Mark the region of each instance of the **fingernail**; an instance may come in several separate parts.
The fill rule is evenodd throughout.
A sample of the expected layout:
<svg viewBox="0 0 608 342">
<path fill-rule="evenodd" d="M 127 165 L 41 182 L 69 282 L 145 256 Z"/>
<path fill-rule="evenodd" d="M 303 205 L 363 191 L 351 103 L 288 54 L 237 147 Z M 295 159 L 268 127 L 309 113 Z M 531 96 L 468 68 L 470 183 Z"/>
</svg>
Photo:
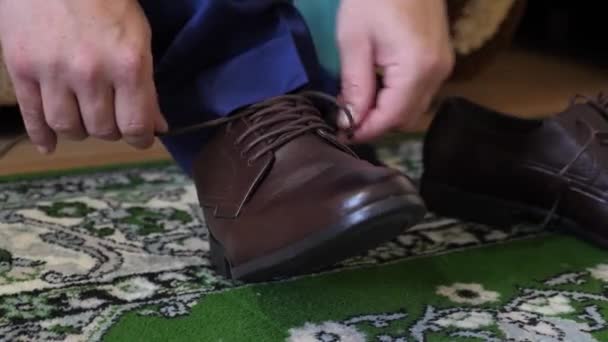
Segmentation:
<svg viewBox="0 0 608 342">
<path fill-rule="evenodd" d="M 338 126 L 342 129 L 346 129 L 351 128 L 351 122 L 346 112 L 342 109 L 341 109 L 339 114 L 338 117 Z M 345 105 L 346 108 L 353 118 L 354 120 L 355 116 L 354 110 L 352 105 Z"/>
<path fill-rule="evenodd" d="M 51 151 L 50 150 L 48 147 L 40 145 L 39 146 L 38 144 L 37 149 L 39 152 L 40 153 L 46 155 L 50 154 Z"/>
</svg>

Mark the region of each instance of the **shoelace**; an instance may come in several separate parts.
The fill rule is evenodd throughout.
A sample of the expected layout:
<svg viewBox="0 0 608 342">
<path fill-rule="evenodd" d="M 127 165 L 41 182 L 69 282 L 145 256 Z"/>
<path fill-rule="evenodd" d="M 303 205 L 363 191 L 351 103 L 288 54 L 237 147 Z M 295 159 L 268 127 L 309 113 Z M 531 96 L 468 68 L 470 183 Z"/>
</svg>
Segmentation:
<svg viewBox="0 0 608 342">
<path fill-rule="evenodd" d="M 11 138 L 7 141 L 0 148 L 0 159 L 1 159 L 9 152 L 19 143 L 27 138 L 27 134 L 21 134 Z"/>
<path fill-rule="evenodd" d="M 173 129 L 164 134 L 157 134 L 157 137 L 164 137 L 180 135 L 232 123 L 247 116 L 254 124 L 236 140 L 235 144 L 240 144 L 254 133 L 258 135 L 255 139 L 247 144 L 242 151 L 243 156 L 262 142 L 267 142 L 266 146 L 256 153 L 249 161 L 251 163 L 266 153 L 277 148 L 299 136 L 315 130 L 330 138 L 336 133 L 336 129 L 330 126 L 326 121 L 318 108 L 314 105 L 313 100 L 323 101 L 343 111 L 349 122 L 350 128 L 346 133 L 352 136 L 352 127 L 354 127 L 354 120 L 350 111 L 333 97 L 320 92 L 306 91 L 296 94 L 279 96 L 248 107 L 234 115 L 229 117 L 206 121 L 195 125 Z M 10 152 L 14 146 L 26 138 L 25 133 L 13 139 L 0 148 L 0 159 Z M 348 147 L 334 139 L 335 143 L 350 153 L 353 153 Z M 284 123 L 279 129 L 270 129 L 272 126 Z"/>
<path fill-rule="evenodd" d="M 540 227 L 546 228 L 555 217 L 559 208 L 564 193 L 571 184 L 571 181 L 565 177 L 565 176 L 579 159 L 587 152 L 593 143 L 597 141 L 601 146 L 608 146 L 608 132 L 595 129 L 592 125 L 582 118 L 577 118 L 576 123 L 581 124 L 590 131 L 589 137 L 572 160 L 563 167 L 557 174 L 561 183 L 558 190 L 558 194 L 549 212 Z M 595 99 L 584 95 L 578 94 L 573 97 L 571 101 L 571 105 L 582 103 L 590 106 L 596 110 L 604 119 L 608 120 L 608 96 L 600 92 Z M 599 171 L 598 173 L 595 177 L 599 176 Z"/>
<path fill-rule="evenodd" d="M 307 91 L 296 94 L 278 96 L 250 106 L 228 117 L 212 120 L 189 126 L 170 130 L 169 132 L 157 136 L 162 137 L 181 135 L 207 128 L 212 128 L 227 124 L 232 125 L 235 121 L 246 118 L 253 124 L 235 140 L 235 145 L 239 145 L 252 136 L 256 136 L 244 146 L 241 153 L 243 157 L 261 143 L 265 142 L 265 146 L 261 148 L 247 160 L 250 164 L 265 154 L 278 148 L 292 140 L 309 132 L 316 132 L 328 138 L 345 150 L 352 153 L 350 149 L 335 138 L 336 129 L 328 124 L 318 107 L 314 105 L 314 100 L 319 100 L 327 103 L 343 111 L 348 119 L 351 128 L 346 133 L 352 136 L 352 127 L 354 127 L 354 120 L 350 111 L 333 97 L 320 92 Z"/>
</svg>

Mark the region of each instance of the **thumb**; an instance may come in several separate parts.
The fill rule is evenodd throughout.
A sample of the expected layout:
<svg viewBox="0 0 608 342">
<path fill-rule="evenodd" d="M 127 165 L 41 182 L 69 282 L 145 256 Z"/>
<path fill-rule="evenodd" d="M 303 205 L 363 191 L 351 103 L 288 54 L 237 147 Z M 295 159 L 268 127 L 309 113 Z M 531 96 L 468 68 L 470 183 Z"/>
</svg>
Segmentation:
<svg viewBox="0 0 608 342">
<path fill-rule="evenodd" d="M 362 122 L 372 106 L 374 101 L 376 86 L 375 72 L 371 40 L 362 34 L 356 34 L 352 33 L 346 38 L 342 39 L 338 39 L 338 44 L 340 53 L 341 71 L 341 96 L 345 105 L 351 113 L 356 125 Z M 343 129 L 350 127 L 350 123 L 343 112 L 338 119 L 338 125 Z"/>
<path fill-rule="evenodd" d="M 154 120 L 155 133 L 164 133 L 168 132 L 169 128 L 169 126 L 166 120 L 163 115 L 160 111 L 157 111 Z"/>
</svg>

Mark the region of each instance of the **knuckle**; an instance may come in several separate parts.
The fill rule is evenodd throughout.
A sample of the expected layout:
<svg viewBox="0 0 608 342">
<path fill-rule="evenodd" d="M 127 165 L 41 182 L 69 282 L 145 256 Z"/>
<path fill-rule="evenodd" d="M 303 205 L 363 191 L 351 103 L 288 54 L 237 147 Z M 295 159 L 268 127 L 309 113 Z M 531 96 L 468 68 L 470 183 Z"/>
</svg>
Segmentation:
<svg viewBox="0 0 608 342">
<path fill-rule="evenodd" d="M 391 130 L 401 131 L 402 130 L 409 130 L 415 126 L 416 120 L 415 118 L 403 118 L 397 122 L 393 125 L 391 126 Z"/>
<path fill-rule="evenodd" d="M 345 74 L 344 76 L 343 74 L 342 91 L 346 97 L 350 97 L 357 96 L 362 92 L 362 88 L 360 84 L 356 82 L 354 77 L 347 74 Z"/>
<path fill-rule="evenodd" d="M 41 122 L 40 118 L 42 115 L 41 111 L 37 110 L 36 108 L 32 107 L 22 104 L 20 104 L 20 112 L 22 117 L 24 121 L 24 123 L 29 123 L 34 124 L 40 122 Z"/>
<path fill-rule="evenodd" d="M 13 53 L 7 54 L 6 59 L 7 66 L 11 69 L 14 75 L 19 78 L 29 78 L 35 71 L 35 67 L 34 63 L 31 58 L 17 52 L 18 53 Z"/>
<path fill-rule="evenodd" d="M 85 124 L 87 133 L 91 136 L 99 139 L 106 140 L 116 140 L 120 138 L 120 134 L 117 128 L 114 124 L 113 120 L 107 120 L 105 116 L 99 114 L 92 117 L 92 122 L 85 120 Z"/>
<path fill-rule="evenodd" d="M 58 76 L 62 74 L 66 71 L 67 71 L 66 61 L 61 59 L 62 58 L 50 58 L 46 60 L 41 64 L 41 67 L 45 69 L 45 71 L 53 75 Z"/>
<path fill-rule="evenodd" d="M 43 137 L 48 132 L 48 128 L 41 120 L 37 120 L 27 119 L 24 116 L 24 123 L 27 129 L 28 133 L 32 138 L 39 137 Z"/>
<path fill-rule="evenodd" d="M 336 33 L 336 40 L 339 46 L 343 46 L 343 47 L 360 45 L 360 43 L 364 42 L 364 35 L 354 31 L 350 30 L 339 29 Z"/>
<path fill-rule="evenodd" d="M 57 132 L 62 133 L 69 133 L 75 131 L 77 128 L 74 122 L 65 119 L 60 117 L 55 117 L 57 118 L 52 118 L 47 121 L 48 124 L 51 129 Z"/>
<path fill-rule="evenodd" d="M 426 53 L 418 58 L 418 68 L 424 75 L 436 72 L 440 62 L 440 58 L 436 54 L 432 53 Z"/>
<path fill-rule="evenodd" d="M 140 137 L 145 136 L 148 132 L 146 125 L 142 123 L 136 123 L 132 122 L 127 125 L 121 130 L 123 135 L 131 137 Z"/>
<path fill-rule="evenodd" d="M 399 112 L 393 117 L 389 119 L 388 120 L 387 125 L 389 129 L 396 129 L 402 127 L 402 126 L 407 124 L 410 120 L 410 116 L 405 113 Z"/>
<path fill-rule="evenodd" d="M 101 66 L 95 57 L 88 56 L 85 54 L 76 60 L 73 64 L 71 69 L 72 71 L 72 76 L 76 82 L 84 84 L 89 84 L 93 82 L 97 79 L 99 75 L 101 70 Z"/>
<path fill-rule="evenodd" d="M 113 103 L 105 98 L 103 94 L 96 93 L 94 97 L 86 99 L 81 100 L 82 102 L 80 104 L 82 112 L 81 113 L 83 118 L 86 118 L 91 120 L 85 120 L 91 122 L 95 125 L 102 127 L 108 127 L 113 121 L 114 114 L 113 109 Z"/>
<path fill-rule="evenodd" d="M 453 58 L 449 54 L 437 53 L 435 50 L 430 52 L 421 54 L 421 57 L 418 58 L 418 63 L 419 69 L 423 74 L 428 75 L 436 75 L 442 78 L 446 77 L 450 72 L 452 68 L 454 63 Z"/>
<path fill-rule="evenodd" d="M 145 55 L 141 51 L 134 49 L 127 49 L 117 55 L 117 60 L 115 61 L 116 69 L 117 74 L 120 80 L 124 82 L 131 83 L 137 82 L 140 78 L 146 63 L 145 60 Z"/>
<path fill-rule="evenodd" d="M 113 141 L 117 140 L 121 137 L 120 136 L 117 131 L 113 128 L 103 127 L 95 127 L 89 130 L 88 129 L 89 136 L 90 135 L 96 138 L 104 140 L 109 140 Z"/>
</svg>

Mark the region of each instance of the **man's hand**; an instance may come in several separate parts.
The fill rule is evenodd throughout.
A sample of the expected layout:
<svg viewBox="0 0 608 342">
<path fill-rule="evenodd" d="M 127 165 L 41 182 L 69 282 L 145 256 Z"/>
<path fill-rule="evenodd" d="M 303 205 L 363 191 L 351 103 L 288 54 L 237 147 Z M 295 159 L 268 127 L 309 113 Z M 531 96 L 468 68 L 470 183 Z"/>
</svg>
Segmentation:
<svg viewBox="0 0 608 342">
<path fill-rule="evenodd" d="M 138 148 L 147 148 L 153 143 L 153 133 L 167 130 L 167 125 L 159 109 L 153 77 L 153 63 L 151 53 L 151 35 L 148 23 L 136 0 L 0 0 L 0 40 L 4 56 L 15 90 L 26 127 L 31 140 L 42 153 L 51 153 L 55 149 L 58 135 L 77 140 L 91 136 L 107 140 L 123 140 Z"/>
<path fill-rule="evenodd" d="M 342 66 L 342 98 L 352 109 L 356 124 L 354 140 L 359 142 L 371 140 L 378 137 L 390 129 L 411 127 L 428 107 L 435 93 L 451 71 L 454 59 L 450 41 L 446 10 L 444 0 L 342 0 L 338 18 L 337 34 Z M 377 67 L 383 74 L 383 89 L 377 89 L 376 75 Z"/>
</svg>

